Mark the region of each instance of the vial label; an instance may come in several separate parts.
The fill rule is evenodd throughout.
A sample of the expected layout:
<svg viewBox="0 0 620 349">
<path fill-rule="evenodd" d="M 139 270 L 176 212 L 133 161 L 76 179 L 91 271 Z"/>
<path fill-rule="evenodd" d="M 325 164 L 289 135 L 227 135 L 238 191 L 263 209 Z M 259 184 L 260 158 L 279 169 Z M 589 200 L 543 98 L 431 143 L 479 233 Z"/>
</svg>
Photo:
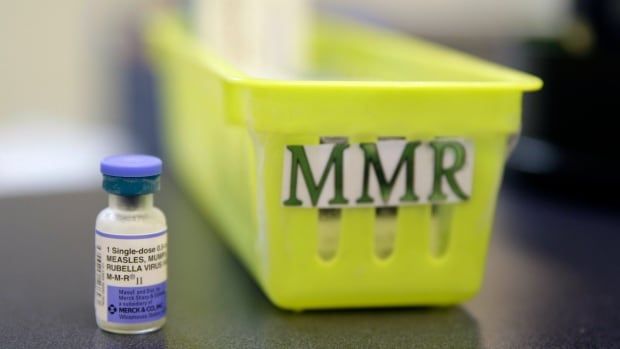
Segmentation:
<svg viewBox="0 0 620 349">
<path fill-rule="evenodd" d="M 164 317 L 166 312 L 167 248 L 167 236 L 166 231 L 141 235 L 119 235 L 96 231 L 95 241 L 96 271 L 95 304 L 97 317 L 113 323 L 134 324 L 156 321 Z"/>
</svg>

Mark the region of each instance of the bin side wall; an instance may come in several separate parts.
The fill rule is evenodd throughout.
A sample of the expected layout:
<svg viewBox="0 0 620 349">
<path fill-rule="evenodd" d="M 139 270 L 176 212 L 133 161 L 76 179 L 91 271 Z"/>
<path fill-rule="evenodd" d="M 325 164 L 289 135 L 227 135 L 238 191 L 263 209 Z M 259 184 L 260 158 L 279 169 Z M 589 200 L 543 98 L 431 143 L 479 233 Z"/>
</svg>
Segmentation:
<svg viewBox="0 0 620 349">
<path fill-rule="evenodd" d="M 319 144 L 319 135 L 296 135 L 266 134 L 261 136 L 264 161 L 264 175 L 259 185 L 265 188 L 265 198 L 258 205 L 264 205 L 266 234 L 268 243 L 270 268 L 264 275 L 263 283 L 271 299 L 281 307 L 295 309 L 342 307 L 447 304 L 460 302 L 474 295 L 480 287 L 495 208 L 496 198 L 507 153 L 508 133 L 477 133 L 459 135 L 473 140 L 475 150 L 473 191 L 470 200 L 450 206 L 450 215 L 435 217 L 431 205 L 399 207 L 396 212 L 394 249 L 391 256 L 385 260 L 378 259 L 375 252 L 376 212 L 374 208 L 344 208 L 339 210 L 337 249 L 335 257 L 327 262 L 319 257 L 319 231 L 322 225 L 319 209 L 284 207 L 281 197 L 284 153 L 287 144 Z M 445 250 L 439 257 L 433 253 L 432 235 L 437 234 L 435 226 L 437 219 L 443 220 L 438 224 L 448 227 Z M 409 139 L 428 139 L 442 135 L 417 134 L 404 126 L 400 135 Z M 362 136 L 351 134 L 338 134 L 348 138 L 349 142 L 376 141 L 378 136 Z"/>
</svg>

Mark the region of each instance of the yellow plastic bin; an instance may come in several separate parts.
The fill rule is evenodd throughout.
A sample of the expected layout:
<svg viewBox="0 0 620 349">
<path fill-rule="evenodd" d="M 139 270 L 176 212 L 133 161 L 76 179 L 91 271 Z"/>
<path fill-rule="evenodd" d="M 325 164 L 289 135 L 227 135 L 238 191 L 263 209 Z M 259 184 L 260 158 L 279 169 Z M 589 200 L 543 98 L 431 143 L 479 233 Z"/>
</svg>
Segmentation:
<svg viewBox="0 0 620 349">
<path fill-rule="evenodd" d="M 335 20 L 321 20 L 316 26 L 311 48 L 313 71 L 332 79 L 314 80 L 273 80 L 253 78 L 234 68 L 191 37 L 177 19 L 165 16 L 154 20 L 146 33 L 160 83 L 164 114 L 164 137 L 171 166 L 180 181 L 193 196 L 207 217 L 214 220 L 231 246 L 276 306 L 293 310 L 327 308 L 455 304 L 473 296 L 480 287 L 499 185 L 510 144 L 520 131 L 522 94 L 542 87 L 540 79 L 414 39 Z M 347 186 L 348 181 L 359 181 L 367 166 L 377 184 L 380 167 L 371 161 L 377 153 L 376 143 L 386 147 L 415 143 L 427 156 L 412 167 L 432 171 L 433 142 L 445 138 L 467 147 L 470 182 L 469 193 L 452 201 L 440 195 L 432 198 L 418 193 L 419 202 L 390 204 L 379 199 L 370 204 L 349 197 L 347 205 L 335 200 L 284 200 L 292 172 L 297 174 L 297 182 L 307 185 L 314 179 L 315 189 L 338 191 L 337 178 Z M 391 174 L 386 168 L 384 181 L 394 192 L 412 168 L 403 156 Z M 349 161 L 322 157 L 320 149 L 337 157 L 336 147 L 352 149 L 350 154 L 365 154 L 367 162 L 355 171 Z M 316 167 L 322 160 L 328 178 L 322 186 Z M 305 146 L 307 158 L 293 156 L 291 147 Z M 456 169 L 458 149 L 448 147 L 452 161 Z M 311 162 L 310 177 L 298 168 L 305 162 Z M 443 162 L 434 173 L 451 168 Z M 450 178 L 439 176 L 440 187 Z M 335 173 L 343 165 L 345 175 Z M 400 167 L 401 175 L 393 174 Z"/>
</svg>

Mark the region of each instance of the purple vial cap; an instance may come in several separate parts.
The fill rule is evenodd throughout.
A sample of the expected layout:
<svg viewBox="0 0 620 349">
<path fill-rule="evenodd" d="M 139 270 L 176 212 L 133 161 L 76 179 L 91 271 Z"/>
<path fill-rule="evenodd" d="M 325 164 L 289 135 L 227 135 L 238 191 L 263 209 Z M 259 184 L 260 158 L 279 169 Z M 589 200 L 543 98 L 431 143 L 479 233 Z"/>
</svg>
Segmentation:
<svg viewBox="0 0 620 349">
<path fill-rule="evenodd" d="M 162 170 L 162 161 L 157 157 L 148 155 L 132 154 L 126 155 L 119 155 L 107 157 L 102 160 L 100 166 L 101 173 L 107 176 L 120 177 L 147 177 L 160 175 Z"/>
</svg>

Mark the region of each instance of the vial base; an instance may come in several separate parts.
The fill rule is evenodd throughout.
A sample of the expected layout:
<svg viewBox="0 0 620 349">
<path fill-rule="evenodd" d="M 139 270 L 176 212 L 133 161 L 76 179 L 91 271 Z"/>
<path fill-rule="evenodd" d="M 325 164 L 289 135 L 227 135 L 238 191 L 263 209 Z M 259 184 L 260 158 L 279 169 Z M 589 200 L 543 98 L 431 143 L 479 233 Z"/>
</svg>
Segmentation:
<svg viewBox="0 0 620 349">
<path fill-rule="evenodd" d="M 107 332 L 118 334 L 143 334 L 153 332 L 158 330 L 162 328 L 166 321 L 165 316 L 164 318 L 151 322 L 135 324 L 121 324 L 110 322 L 97 318 L 97 324 L 99 328 Z"/>
</svg>

